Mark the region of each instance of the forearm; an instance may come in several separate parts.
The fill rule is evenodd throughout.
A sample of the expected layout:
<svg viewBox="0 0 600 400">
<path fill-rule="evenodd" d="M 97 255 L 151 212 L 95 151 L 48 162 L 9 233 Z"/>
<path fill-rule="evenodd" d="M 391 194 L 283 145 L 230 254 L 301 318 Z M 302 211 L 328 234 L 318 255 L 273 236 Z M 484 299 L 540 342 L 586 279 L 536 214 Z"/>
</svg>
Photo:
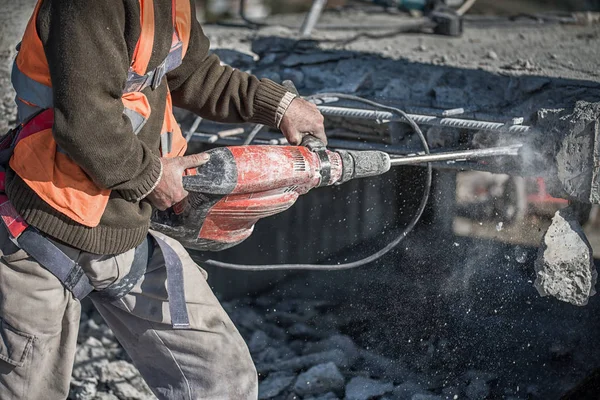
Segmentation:
<svg viewBox="0 0 600 400">
<path fill-rule="evenodd" d="M 200 25 L 196 23 L 192 28 L 189 46 L 182 65 L 168 75 L 169 85 L 172 91 L 174 105 L 191 111 L 205 118 L 221 122 L 252 122 L 277 127 L 285 110 L 291 101 L 291 96 L 284 87 L 272 81 L 266 79 L 260 80 L 254 76 L 225 65 L 221 65 L 219 58 L 215 55 L 209 54 L 209 40 L 204 34 Z"/>
</svg>

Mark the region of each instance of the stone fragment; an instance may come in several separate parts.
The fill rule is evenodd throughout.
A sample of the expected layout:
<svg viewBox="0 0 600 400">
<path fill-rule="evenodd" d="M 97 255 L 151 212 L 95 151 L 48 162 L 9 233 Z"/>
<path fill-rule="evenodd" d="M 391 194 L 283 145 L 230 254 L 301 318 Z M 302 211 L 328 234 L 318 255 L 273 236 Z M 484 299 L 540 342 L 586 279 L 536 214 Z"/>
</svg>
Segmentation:
<svg viewBox="0 0 600 400">
<path fill-rule="evenodd" d="M 349 360 L 352 361 L 358 357 L 358 348 L 349 336 L 338 334 L 339 335 L 334 335 L 315 343 L 310 343 L 305 346 L 304 351 L 305 354 L 309 354 L 324 351 L 338 349 L 342 351 L 347 355 Z"/>
<path fill-rule="evenodd" d="M 270 340 L 268 336 L 264 331 L 258 330 L 253 333 L 252 336 L 248 342 L 248 347 L 251 353 L 254 354 L 259 353 L 268 347 Z"/>
<path fill-rule="evenodd" d="M 417 383 L 413 382 L 407 381 L 395 387 L 392 393 L 393 399 L 398 400 L 411 400 L 413 395 L 418 394 L 426 394 L 426 389 L 421 385 Z"/>
<path fill-rule="evenodd" d="M 486 54 L 486 58 L 493 60 L 498 60 L 499 58 L 498 54 L 495 52 L 491 50 Z"/>
<path fill-rule="evenodd" d="M 593 260 L 592 248 L 575 215 L 569 207 L 556 212 L 551 225 L 545 234 L 535 262 L 536 278 L 534 285 L 541 296 L 553 296 L 560 300 L 579 306 L 583 306 L 587 304 L 590 297 L 595 294 L 595 286 L 597 279 L 597 274 Z"/>
<path fill-rule="evenodd" d="M 70 384 L 70 389 L 69 398 L 73 400 L 93 400 L 96 395 L 98 382 L 96 378 L 89 377 L 79 380 L 73 379 Z"/>
<path fill-rule="evenodd" d="M 308 368 L 315 365 L 333 362 L 339 369 L 346 369 L 351 365 L 350 361 L 343 351 L 337 349 L 329 351 L 311 354 L 280 361 L 269 364 L 257 365 L 258 372 L 283 371 L 297 371 Z"/>
<path fill-rule="evenodd" d="M 431 394 L 416 394 L 412 396 L 411 400 L 444 400 L 443 397 L 437 395 Z"/>
<path fill-rule="evenodd" d="M 403 361 L 398 359 L 391 359 L 363 349 L 359 349 L 359 356 L 356 362 L 358 368 L 363 371 L 367 372 L 371 376 L 379 378 L 383 378 L 394 381 L 404 381 L 411 374 Z"/>
<path fill-rule="evenodd" d="M 317 365 L 311 368 L 307 371 L 299 375 L 293 387 L 294 392 L 302 396 L 321 394 L 333 391 L 339 391 L 344 388 L 345 381 L 343 376 L 337 367 L 333 362 L 329 362 L 329 363 Z"/>
<path fill-rule="evenodd" d="M 95 395 L 94 400 L 121 400 L 113 394 L 112 393 L 102 392 L 97 392 L 96 397 Z"/>
<path fill-rule="evenodd" d="M 260 383 L 259 388 L 259 392 L 258 399 L 263 400 L 270 399 L 282 393 L 286 389 L 290 386 L 296 377 L 295 375 L 283 372 L 277 372 L 269 374 L 267 378 Z"/>
<path fill-rule="evenodd" d="M 303 72 L 299 69 L 285 68 L 281 73 L 282 80 L 288 80 L 292 81 L 297 88 L 299 88 L 303 87 L 305 77 Z"/>
<path fill-rule="evenodd" d="M 341 51 L 329 52 L 323 51 L 316 53 L 300 54 L 296 53 L 292 54 L 287 57 L 282 61 L 282 65 L 286 67 L 296 67 L 302 65 L 307 65 L 318 64 L 327 62 L 336 61 L 353 57 L 355 55 L 349 51 Z"/>
<path fill-rule="evenodd" d="M 303 399 L 305 400 L 339 400 L 339 396 L 338 398 L 333 392 L 327 392 L 329 393 L 315 397 L 309 397 Z"/>
<path fill-rule="evenodd" d="M 359 376 L 351 379 L 349 383 L 346 386 L 346 400 L 369 400 L 381 396 L 394 390 L 394 387 L 392 383 L 383 382 Z"/>
<path fill-rule="evenodd" d="M 243 70 L 250 67 L 258 60 L 258 56 L 254 54 L 245 53 L 238 50 L 222 48 L 210 50 L 211 52 L 217 55 L 220 59 L 223 64 L 229 65 L 235 68 Z"/>
</svg>

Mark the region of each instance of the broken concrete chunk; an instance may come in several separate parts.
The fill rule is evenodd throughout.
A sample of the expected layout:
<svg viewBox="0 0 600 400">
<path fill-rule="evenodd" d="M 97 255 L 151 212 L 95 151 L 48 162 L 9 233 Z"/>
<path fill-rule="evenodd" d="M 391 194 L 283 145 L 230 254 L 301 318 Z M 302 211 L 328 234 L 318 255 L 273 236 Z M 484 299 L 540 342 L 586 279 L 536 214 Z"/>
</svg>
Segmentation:
<svg viewBox="0 0 600 400">
<path fill-rule="evenodd" d="M 90 378 L 85 378 L 80 381 L 75 379 L 71 380 L 69 398 L 75 400 L 93 400 L 96 395 L 98 382 L 96 378 L 88 377 Z"/>
<path fill-rule="evenodd" d="M 560 300 L 579 306 L 587 305 L 589 297 L 595 294 L 595 287 L 597 279 L 597 274 L 593 260 L 592 249 L 574 213 L 569 207 L 556 212 L 551 225 L 545 235 L 535 263 L 536 277 L 534 285 L 541 296 L 553 296 Z"/>
<path fill-rule="evenodd" d="M 270 374 L 267 378 L 260 383 L 259 387 L 259 391 L 258 400 L 266 400 L 275 397 L 280 394 L 286 389 L 290 386 L 296 377 L 295 375 L 283 372 L 276 372 Z"/>
<path fill-rule="evenodd" d="M 331 362 L 328 363 L 317 365 L 311 368 L 307 371 L 299 375 L 297 380 L 293 387 L 294 392 L 302 396 L 310 395 L 323 394 L 333 391 L 334 392 L 342 390 L 344 387 L 345 381 L 343 376 L 335 364 Z"/>
<path fill-rule="evenodd" d="M 351 364 L 346 354 L 342 351 L 338 349 L 334 350 L 311 354 L 280 361 L 271 364 L 257 365 L 258 372 L 281 371 L 297 371 L 308 368 L 315 365 L 333 362 L 338 367 L 342 369 L 348 368 Z"/>
<path fill-rule="evenodd" d="M 426 394 L 426 389 L 422 386 L 414 382 L 405 382 L 395 387 L 392 393 L 394 400 L 411 400 L 415 394 Z"/>
<path fill-rule="evenodd" d="M 346 386 L 346 400 L 369 400 L 381 396 L 394 390 L 393 384 L 379 381 L 359 376 L 352 378 Z"/>
<path fill-rule="evenodd" d="M 347 356 L 350 361 L 355 360 L 358 356 L 358 350 L 355 344 L 351 338 L 345 335 L 334 335 L 330 337 L 315 343 L 308 343 L 304 349 L 304 353 L 307 354 L 337 349 L 342 350 Z"/>
<path fill-rule="evenodd" d="M 271 340 L 267 334 L 263 330 L 258 330 L 253 333 L 248 343 L 249 350 L 253 354 L 259 353 L 267 348 Z"/>
<path fill-rule="evenodd" d="M 410 399 L 413 400 L 442 400 L 444 399 L 440 396 L 432 394 L 416 394 Z"/>
</svg>

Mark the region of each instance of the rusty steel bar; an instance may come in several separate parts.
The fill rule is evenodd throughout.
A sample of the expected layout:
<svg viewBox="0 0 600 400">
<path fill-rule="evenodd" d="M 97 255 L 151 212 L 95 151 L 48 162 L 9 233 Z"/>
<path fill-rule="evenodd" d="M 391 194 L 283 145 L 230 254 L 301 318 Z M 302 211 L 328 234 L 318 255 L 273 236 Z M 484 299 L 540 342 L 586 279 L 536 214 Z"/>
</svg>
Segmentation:
<svg viewBox="0 0 600 400">
<path fill-rule="evenodd" d="M 513 125 L 494 122 L 452 118 L 441 118 L 436 116 L 413 114 L 407 114 L 418 124 L 430 125 L 451 128 L 492 131 L 493 132 L 519 134 L 526 133 L 531 130 L 531 127 L 524 125 Z M 391 112 L 366 109 L 319 105 L 317 106 L 323 115 L 352 118 L 367 119 L 381 122 L 392 121 L 404 121 Z"/>
</svg>

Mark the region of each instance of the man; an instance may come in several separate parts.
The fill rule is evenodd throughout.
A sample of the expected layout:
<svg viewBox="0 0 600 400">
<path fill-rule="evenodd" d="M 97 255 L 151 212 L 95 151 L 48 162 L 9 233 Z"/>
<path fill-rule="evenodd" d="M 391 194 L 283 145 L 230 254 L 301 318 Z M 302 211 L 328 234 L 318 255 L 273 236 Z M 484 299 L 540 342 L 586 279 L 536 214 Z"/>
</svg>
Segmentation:
<svg viewBox="0 0 600 400">
<path fill-rule="evenodd" d="M 172 104 L 216 121 L 261 123 L 280 128 L 290 143 L 298 145 L 304 133 L 311 133 L 325 140 L 322 117 L 316 108 L 270 80 L 262 80 L 221 64 L 216 56 L 208 54 L 209 42 L 195 18 L 193 0 L 39 0 L 22 40 L 13 71 L 21 127 L 10 140 L 11 157 L 6 169 L 6 196 L 0 206 L 0 252 L 0 400 L 67 398 L 79 324 L 80 300 L 93 289 L 90 297 L 157 397 L 164 399 L 257 399 L 257 375 L 245 343 L 207 285 L 205 273 L 175 240 L 154 232 L 148 237 L 151 206 L 164 210 L 182 201 L 187 195 L 181 184 L 183 172 L 207 162 L 205 154 L 182 156 L 187 147 L 171 111 Z"/>
</svg>

